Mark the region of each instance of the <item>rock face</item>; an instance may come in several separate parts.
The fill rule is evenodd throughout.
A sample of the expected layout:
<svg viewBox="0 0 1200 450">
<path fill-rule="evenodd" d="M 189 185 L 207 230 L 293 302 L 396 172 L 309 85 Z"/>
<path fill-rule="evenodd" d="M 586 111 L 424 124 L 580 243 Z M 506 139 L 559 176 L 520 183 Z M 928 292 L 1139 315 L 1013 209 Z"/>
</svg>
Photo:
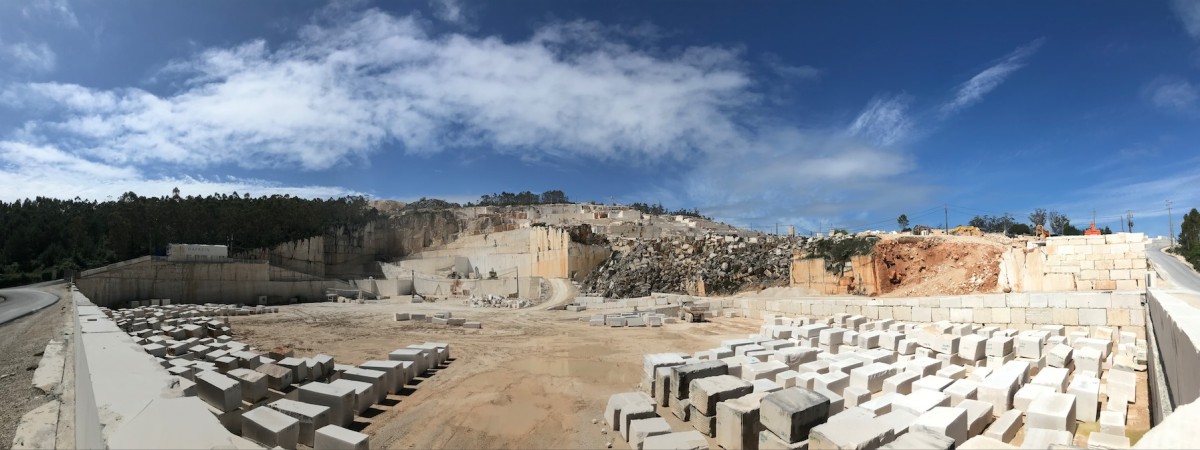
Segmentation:
<svg viewBox="0 0 1200 450">
<path fill-rule="evenodd" d="M 625 298 L 646 296 L 653 292 L 687 294 L 726 295 L 750 289 L 789 285 L 789 269 L 793 252 L 801 249 L 808 238 L 786 236 L 732 237 L 710 235 L 703 237 L 681 237 L 650 239 L 623 239 L 613 243 L 614 252 L 607 262 L 590 274 L 583 283 L 582 291 L 610 298 Z"/>
</svg>

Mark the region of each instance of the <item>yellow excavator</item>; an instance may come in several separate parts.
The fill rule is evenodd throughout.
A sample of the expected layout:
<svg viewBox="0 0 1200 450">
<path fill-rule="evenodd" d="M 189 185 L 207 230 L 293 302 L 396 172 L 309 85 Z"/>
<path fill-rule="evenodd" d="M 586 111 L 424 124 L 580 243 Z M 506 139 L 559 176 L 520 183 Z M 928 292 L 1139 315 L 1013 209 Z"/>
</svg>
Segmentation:
<svg viewBox="0 0 1200 450">
<path fill-rule="evenodd" d="M 983 232 L 977 227 L 973 226 L 964 226 L 960 225 L 950 230 L 950 234 L 958 236 L 982 236 Z"/>
</svg>

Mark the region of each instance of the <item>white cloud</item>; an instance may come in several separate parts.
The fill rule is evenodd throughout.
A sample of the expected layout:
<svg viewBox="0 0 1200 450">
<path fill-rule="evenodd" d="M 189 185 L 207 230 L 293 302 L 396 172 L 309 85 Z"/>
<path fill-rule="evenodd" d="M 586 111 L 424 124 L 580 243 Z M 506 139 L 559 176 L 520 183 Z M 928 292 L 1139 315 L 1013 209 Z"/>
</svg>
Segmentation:
<svg viewBox="0 0 1200 450">
<path fill-rule="evenodd" d="M 1145 94 L 1152 104 L 1165 110 L 1180 112 L 1192 110 L 1200 99 L 1200 89 L 1195 85 L 1183 79 L 1176 77 L 1159 77 L 1148 85 L 1145 90 Z"/>
<path fill-rule="evenodd" d="M 438 18 L 451 23 L 463 23 L 465 20 L 463 8 L 460 0 L 433 0 L 432 5 L 435 13 Z"/>
<path fill-rule="evenodd" d="M 848 128 L 849 133 L 875 143 L 882 146 L 891 146 L 905 139 L 913 128 L 913 124 L 907 114 L 908 107 L 911 100 L 906 94 L 888 97 L 880 97 L 871 101 Z"/>
<path fill-rule="evenodd" d="M 196 169 L 227 164 L 252 169 L 323 170 L 369 160 L 373 154 L 388 148 L 412 154 L 485 149 L 529 159 L 580 158 L 632 165 L 648 163 L 677 169 L 664 177 L 663 184 L 676 189 L 707 213 L 744 223 L 764 215 L 804 218 L 808 214 L 832 215 L 869 208 L 892 208 L 926 194 L 919 185 L 900 187 L 896 179 L 914 169 L 916 161 L 897 147 L 912 129 L 905 96 L 876 99 L 849 125 L 813 128 L 770 122 L 741 51 L 722 47 L 636 48 L 630 41 L 654 30 L 613 28 L 583 21 L 551 23 L 538 29 L 528 40 L 513 41 L 455 33 L 434 34 L 416 17 L 395 17 L 372 9 L 341 22 L 304 27 L 296 40 L 272 48 L 264 40 L 208 50 L 170 64 L 154 78 L 177 90 L 160 94 L 137 88 L 101 89 L 61 83 L 30 83 L 0 91 L 1 105 L 48 110 L 50 118 L 27 123 L 19 132 L 21 142 L 55 142 L 54 154 L 96 164 L 76 163 L 76 170 L 116 170 L 99 185 L 69 181 L 84 177 L 43 177 L 29 165 L 10 166 L 5 174 L 51 193 L 75 197 L 74 190 L 95 193 L 165 187 L 179 179 L 156 180 L 141 175 L 140 168 Z M 198 186 L 276 189 L 285 187 L 254 180 L 192 180 Z M 298 188 L 312 193 L 339 189 L 319 186 Z M 18 196 L 48 194 L 24 187 Z M 53 188 L 45 180 L 56 180 L 67 188 Z"/>
<path fill-rule="evenodd" d="M 1018 48 L 979 73 L 961 85 L 957 91 L 954 99 L 942 106 L 943 113 L 953 113 L 978 102 L 987 94 L 999 86 L 1013 73 L 1025 65 L 1025 60 L 1038 50 L 1045 40 L 1040 38 L 1032 42 Z"/>
<path fill-rule="evenodd" d="M 1200 39 L 1200 2 L 1193 0 L 1171 0 L 1170 4 L 1184 27 L 1185 31 L 1194 38 Z"/>
<path fill-rule="evenodd" d="M 22 8 L 22 15 L 27 19 L 35 19 L 48 20 L 54 23 L 70 28 L 78 28 L 79 24 L 76 16 L 66 0 L 35 0 Z"/>
<path fill-rule="evenodd" d="M 21 42 L 10 44 L 0 41 L 0 62 L 21 72 L 46 73 L 54 70 L 57 59 L 55 52 L 45 43 L 37 42 Z"/>
<path fill-rule="evenodd" d="M 273 194 L 286 194 L 309 198 L 322 198 L 360 194 L 354 191 L 331 186 L 288 186 L 263 180 L 228 177 L 217 179 L 187 176 L 163 177 L 147 177 L 134 167 L 112 165 L 88 160 L 50 146 L 40 146 L 10 141 L 0 141 L 0 179 L 4 180 L 5 188 L 0 190 L 0 200 L 7 201 L 38 197 L 104 199 L 117 197 L 129 191 L 148 196 L 170 195 L 172 188 L 178 187 L 186 195 L 206 195 L 214 193 L 249 193 L 254 196 Z"/>
</svg>

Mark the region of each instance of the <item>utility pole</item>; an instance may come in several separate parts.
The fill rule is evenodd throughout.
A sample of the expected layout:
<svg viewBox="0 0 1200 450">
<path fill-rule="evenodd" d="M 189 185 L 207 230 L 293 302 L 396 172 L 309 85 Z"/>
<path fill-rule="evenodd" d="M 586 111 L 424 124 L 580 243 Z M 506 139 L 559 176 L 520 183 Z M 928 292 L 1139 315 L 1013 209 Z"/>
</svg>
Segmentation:
<svg viewBox="0 0 1200 450">
<path fill-rule="evenodd" d="M 1170 246 L 1174 248 L 1175 242 L 1175 238 L 1173 228 L 1172 206 L 1172 201 L 1168 200 L 1166 204 L 1168 210 L 1169 220 L 1169 230 Z"/>
<path fill-rule="evenodd" d="M 415 299 L 417 295 L 417 293 L 415 281 L 415 270 L 411 270 L 411 284 L 412 282 L 411 293 L 412 295 L 409 297 Z"/>
<path fill-rule="evenodd" d="M 519 300 L 520 296 L 520 286 L 519 267 L 518 265 L 515 269 L 516 273 L 516 285 L 517 297 Z"/>
<path fill-rule="evenodd" d="M 948 229 L 948 204 L 944 204 L 945 221 L 944 226 L 945 231 L 945 235 L 949 236 Z"/>
<path fill-rule="evenodd" d="M 1131 233 L 1133 232 L 1133 227 L 1134 223 L 1133 220 L 1133 216 L 1131 210 L 1127 210 L 1127 218 L 1128 232 Z"/>
</svg>

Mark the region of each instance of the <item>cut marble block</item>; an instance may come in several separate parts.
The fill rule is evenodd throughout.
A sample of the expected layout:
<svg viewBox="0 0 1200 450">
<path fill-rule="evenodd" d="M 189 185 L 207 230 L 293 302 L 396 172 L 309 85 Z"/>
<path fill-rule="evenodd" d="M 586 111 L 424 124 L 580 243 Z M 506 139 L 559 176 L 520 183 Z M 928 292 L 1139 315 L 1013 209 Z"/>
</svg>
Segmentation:
<svg viewBox="0 0 1200 450">
<path fill-rule="evenodd" d="M 1045 386 L 1053 388 L 1058 393 L 1065 393 L 1068 385 L 1069 369 L 1052 367 L 1046 367 L 1040 371 L 1031 381 L 1032 384 Z"/>
<path fill-rule="evenodd" d="M 1014 349 L 1013 342 L 1013 338 L 999 336 L 1001 337 L 994 336 L 986 341 L 985 348 L 986 356 L 991 357 L 1001 357 L 1012 354 Z"/>
<path fill-rule="evenodd" d="M 832 371 L 831 369 L 830 373 L 818 376 L 814 381 L 814 389 L 819 389 L 823 388 L 839 394 L 849 385 L 849 376 L 839 371 Z"/>
<path fill-rule="evenodd" d="M 355 407 L 356 393 L 353 389 L 345 386 L 335 386 L 324 383 L 313 382 L 302 386 L 298 389 L 300 402 L 325 406 L 329 408 L 329 419 L 331 424 L 341 426 L 349 426 L 353 420 L 353 412 Z"/>
<path fill-rule="evenodd" d="M 777 374 L 790 369 L 785 363 L 775 360 L 752 364 L 742 367 L 741 378 L 746 381 L 753 381 L 759 379 L 773 379 Z"/>
<path fill-rule="evenodd" d="M 810 390 L 814 388 L 816 378 L 822 375 L 815 372 L 805 372 L 798 375 L 796 379 L 795 387 L 801 387 Z"/>
<path fill-rule="evenodd" d="M 849 386 L 842 391 L 845 408 L 853 408 L 871 400 L 871 391 L 866 389 L 853 386 Z"/>
<path fill-rule="evenodd" d="M 977 395 L 978 399 L 992 404 L 994 414 L 1000 415 L 1005 411 L 1012 409 L 1014 398 L 1020 384 L 1020 374 L 1012 371 L 1006 371 L 1001 369 L 988 376 L 980 385 L 977 391 Z"/>
<path fill-rule="evenodd" d="M 760 450 L 809 450 L 809 441 L 805 440 L 797 443 L 789 443 L 767 430 L 761 430 L 757 437 L 756 447 Z"/>
<path fill-rule="evenodd" d="M 922 377 L 936 375 L 937 370 L 941 368 L 943 362 L 930 358 L 921 358 L 919 357 L 907 363 L 906 367 L 906 371 L 915 373 Z"/>
<path fill-rule="evenodd" d="M 1107 358 L 1112 351 L 1112 341 L 1109 339 L 1084 338 L 1075 340 L 1072 344 L 1072 347 L 1078 351 L 1087 348 L 1095 349 L 1101 353 L 1101 359 Z"/>
<path fill-rule="evenodd" d="M 693 380 L 689 392 L 690 405 L 702 415 L 711 416 L 715 415 L 717 403 L 749 394 L 754 390 L 750 382 L 728 375 L 720 375 L 718 376 L 710 377 Z"/>
<path fill-rule="evenodd" d="M 1013 403 L 1014 408 L 1022 411 L 1028 414 L 1030 405 L 1032 403 L 1040 397 L 1055 393 L 1055 389 L 1051 387 L 1038 385 L 1028 384 L 1020 388 L 1015 395 Z"/>
<path fill-rule="evenodd" d="M 911 339 L 903 339 L 898 342 L 895 351 L 901 355 L 914 355 L 918 346 L 916 341 Z"/>
<path fill-rule="evenodd" d="M 1129 438 L 1123 435 L 1114 435 L 1101 432 L 1092 432 L 1088 437 L 1088 441 L 1087 445 L 1088 449 L 1108 450 L 1111 449 L 1127 449 L 1131 448 Z"/>
<path fill-rule="evenodd" d="M 380 371 L 386 373 L 386 378 L 387 392 L 393 394 L 400 394 L 408 381 L 401 361 L 381 360 L 372 360 L 362 363 L 357 367 L 367 370 Z"/>
<path fill-rule="evenodd" d="M 840 393 L 835 393 L 825 388 L 814 388 L 812 391 L 830 400 L 830 406 L 829 408 L 831 416 L 843 411 L 845 407 L 844 399 Z"/>
<path fill-rule="evenodd" d="M 953 380 L 957 380 L 965 378 L 966 374 L 966 370 L 964 367 L 957 365 L 947 365 L 936 372 L 936 376 L 947 378 Z"/>
<path fill-rule="evenodd" d="M 916 390 L 911 393 L 906 395 L 902 398 L 894 401 L 892 406 L 893 410 L 899 410 L 907 412 L 915 416 L 919 416 L 936 407 L 946 407 L 950 406 L 949 396 L 941 392 L 928 390 Z"/>
<path fill-rule="evenodd" d="M 982 382 L 985 378 L 993 373 L 993 369 L 986 367 L 979 366 L 981 367 L 972 367 L 969 374 L 968 373 L 967 379 L 978 382 Z"/>
<path fill-rule="evenodd" d="M 275 364 L 292 370 L 292 379 L 294 383 L 301 383 L 311 379 L 308 372 L 308 368 L 302 359 L 291 357 L 280 359 Z M 220 360 L 225 358 L 218 358 L 218 364 Z"/>
<path fill-rule="evenodd" d="M 967 410 L 968 432 L 968 436 L 975 436 L 983 433 L 987 426 L 991 424 L 994 418 L 992 404 L 976 400 L 968 400 L 962 400 L 962 402 L 957 406 Z"/>
<path fill-rule="evenodd" d="M 1021 427 L 1023 423 L 1023 415 L 1021 411 L 1017 410 L 1009 410 L 999 415 L 992 424 L 992 425 L 985 430 L 983 435 L 998 440 L 1005 442 L 1011 442 L 1015 437 L 1017 432 Z"/>
<path fill-rule="evenodd" d="M 1094 348 L 1087 347 L 1085 348 L 1077 348 L 1074 353 L 1074 362 L 1076 371 L 1088 371 L 1097 374 L 1101 374 L 1101 365 L 1104 359 L 1100 351 Z"/>
<path fill-rule="evenodd" d="M 1062 368 L 1068 368 L 1072 360 L 1073 350 L 1070 346 L 1063 344 L 1053 345 L 1047 355 L 1047 365 L 1051 367 Z"/>
<path fill-rule="evenodd" d="M 268 385 L 267 376 L 262 373 L 248 369 L 240 368 L 229 371 L 227 375 L 238 381 L 240 385 L 243 400 L 252 404 L 267 397 Z"/>
<path fill-rule="evenodd" d="M 641 419 L 631 421 L 629 426 L 628 439 L 629 444 L 632 449 L 637 449 L 641 448 L 641 444 L 647 437 L 671 433 L 671 428 L 668 422 L 664 419 L 660 417 Z"/>
<path fill-rule="evenodd" d="M 794 370 L 786 370 L 776 375 L 775 380 L 776 383 L 783 388 L 787 388 L 796 386 L 797 378 L 800 374 Z"/>
<path fill-rule="evenodd" d="M 968 438 L 968 431 L 967 410 L 963 408 L 949 407 L 936 407 L 920 415 L 910 428 L 910 432 L 925 432 L 939 434 L 953 438 L 956 445 L 959 445 Z"/>
<path fill-rule="evenodd" d="M 885 379 L 883 386 L 883 392 L 888 393 L 908 394 L 913 391 L 912 384 L 921 377 L 920 373 L 912 372 L 902 372 Z"/>
<path fill-rule="evenodd" d="M 351 367 L 345 370 L 341 373 L 340 378 L 367 383 L 373 387 L 368 394 L 372 403 L 381 403 L 386 397 L 389 386 L 386 372 Z"/>
<path fill-rule="evenodd" d="M 719 361 L 705 361 L 675 366 L 671 367 L 671 387 L 674 399 L 685 399 L 689 397 L 690 384 L 692 380 L 708 377 L 729 374 L 729 368 L 726 362 L 718 360 Z"/>
<path fill-rule="evenodd" d="M 1099 401 L 1100 379 L 1089 376 L 1084 376 L 1077 374 L 1068 386 L 1067 393 L 1076 396 L 1076 419 L 1086 422 L 1096 422 L 1098 415 Z"/>
<path fill-rule="evenodd" d="M 893 430 L 893 435 L 898 436 L 902 435 L 908 432 L 909 428 L 916 420 L 917 416 L 904 411 L 892 410 L 892 411 L 876 417 L 877 421 Z"/>
<path fill-rule="evenodd" d="M 716 436 L 718 445 L 726 449 L 752 449 L 757 447 L 758 434 L 763 430 L 760 420 L 760 407 L 762 398 L 769 394 L 761 393 L 754 393 L 743 397 L 724 401 L 717 404 L 716 425 L 717 429 Z M 634 447 L 632 441 L 630 447 Z"/>
<path fill-rule="evenodd" d="M 1041 358 L 1043 348 L 1046 342 L 1046 336 L 1043 334 L 1037 334 L 1030 333 L 1018 335 L 1016 339 L 1016 353 L 1018 357 L 1034 359 Z"/>
<path fill-rule="evenodd" d="M 797 369 L 799 365 L 816 361 L 819 351 L 813 348 L 795 347 L 780 349 L 771 358 L 783 363 L 793 370 Z"/>
<path fill-rule="evenodd" d="M 1109 398 L 1119 398 L 1131 403 L 1136 401 L 1136 373 L 1119 370 L 1109 370 L 1106 388 L 1106 393 Z"/>
<path fill-rule="evenodd" d="M 823 449 L 863 449 L 878 448 L 884 444 L 891 441 L 895 438 L 894 430 L 887 424 L 874 418 L 859 416 L 852 416 L 845 419 L 825 423 L 812 428 L 808 441 L 810 450 Z"/>
<path fill-rule="evenodd" d="M 987 436 L 975 436 L 965 441 L 962 445 L 957 447 L 960 450 L 995 450 L 1016 449 L 1017 447 Z"/>
<path fill-rule="evenodd" d="M 783 387 L 771 380 L 767 379 L 759 379 L 755 380 L 751 383 L 753 387 L 753 392 L 757 393 L 761 392 L 766 393 L 777 391 L 783 389 Z"/>
<path fill-rule="evenodd" d="M 426 355 L 427 350 L 415 348 L 404 348 L 397 349 L 389 353 L 388 359 L 392 361 L 407 361 L 412 362 L 415 369 L 415 376 L 423 375 L 428 369 L 432 368 Z"/>
<path fill-rule="evenodd" d="M 206 403 L 222 412 L 228 412 L 240 408 L 242 397 L 240 383 L 229 377 L 213 371 L 204 371 L 195 375 L 195 380 L 198 397 Z"/>
<path fill-rule="evenodd" d="M 786 442 L 793 443 L 807 439 L 812 428 L 826 422 L 830 414 L 830 400 L 822 395 L 806 389 L 794 387 L 765 395 L 760 405 L 760 419 L 765 429 L 771 432 Z"/>
<path fill-rule="evenodd" d="M 1126 428 L 1126 417 L 1124 413 L 1119 411 L 1107 411 L 1101 411 L 1099 419 L 1100 427 L 1100 432 L 1124 437 Z"/>
<path fill-rule="evenodd" d="M 673 415 L 683 422 L 689 422 L 691 417 L 690 414 L 694 409 L 690 407 L 690 399 L 672 399 L 669 408 Z"/>
<path fill-rule="evenodd" d="M 695 429 L 683 432 L 678 432 L 649 436 L 642 441 L 642 450 L 677 450 L 681 449 L 706 450 L 709 448 L 707 438 Z"/>
<path fill-rule="evenodd" d="M 1074 434 L 1076 427 L 1075 404 L 1075 396 L 1069 394 L 1049 393 L 1037 398 L 1032 402 L 1026 412 L 1028 419 L 1028 428 L 1033 428 L 1066 431 Z"/>
<path fill-rule="evenodd" d="M 354 414 L 361 416 L 374 404 L 373 399 L 373 386 L 367 382 L 355 381 L 347 379 L 338 379 L 328 382 L 328 384 L 338 386 L 347 387 L 353 390 L 355 394 L 354 410 Z"/>
<path fill-rule="evenodd" d="M 1073 438 L 1072 433 L 1065 431 L 1044 429 L 1032 428 L 1026 428 L 1024 440 L 1021 446 L 1022 449 L 1047 449 L 1054 445 L 1071 447 Z"/>
<path fill-rule="evenodd" d="M 954 382 L 954 380 L 947 378 L 934 375 L 935 376 L 926 376 L 914 382 L 912 386 L 914 391 L 921 390 L 930 390 L 940 392 L 944 391 L 948 387 Z"/>
<path fill-rule="evenodd" d="M 889 393 L 885 393 L 878 397 L 865 402 L 858 405 L 859 408 L 865 409 L 871 412 L 873 416 L 879 416 L 888 413 L 892 410 L 892 404 L 898 399 L 903 397 L 903 394 Z"/>
<path fill-rule="evenodd" d="M 299 420 L 299 442 L 312 447 L 315 442 L 315 431 L 329 424 L 329 407 L 284 399 L 280 399 L 267 405 L 267 407 Z"/>
<path fill-rule="evenodd" d="M 334 425 L 328 425 L 316 431 L 314 449 L 365 450 L 369 450 L 369 436 L 365 434 L 360 433 Z"/>
<path fill-rule="evenodd" d="M 716 426 L 716 419 L 715 415 L 711 416 L 701 415 L 694 406 L 691 409 L 689 422 L 693 425 L 694 428 L 702 434 L 709 437 L 714 437 Z"/>
<path fill-rule="evenodd" d="M 638 392 L 625 392 L 611 395 L 607 403 L 604 416 L 607 423 L 613 431 L 620 431 L 622 424 L 621 415 L 622 411 L 627 405 L 634 404 L 648 404 L 653 405 L 652 400 L 647 397 L 644 393 Z"/>
<path fill-rule="evenodd" d="M 863 366 L 865 361 L 855 358 L 848 358 L 842 360 L 831 362 L 829 369 L 830 372 L 840 372 L 848 376 L 852 370 Z"/>
<path fill-rule="evenodd" d="M 955 443 L 952 438 L 939 434 L 920 431 L 912 431 L 899 436 L 891 442 L 880 447 L 881 450 L 909 450 L 913 449 L 934 450 L 951 450 L 955 448 Z"/>
<path fill-rule="evenodd" d="M 896 370 L 891 365 L 883 363 L 872 363 L 872 364 L 854 369 L 850 373 L 850 386 L 861 388 L 871 392 L 878 392 L 883 389 L 884 381 L 895 374 Z"/>
<path fill-rule="evenodd" d="M 1001 356 L 988 356 L 986 360 L 986 367 L 994 369 L 998 369 L 1015 359 L 1015 353 L 1011 353 Z"/>
<path fill-rule="evenodd" d="M 979 383 L 968 379 L 960 379 L 942 391 L 950 397 L 951 406 L 958 406 L 963 400 L 973 400 L 977 399 L 977 394 Z"/>
<path fill-rule="evenodd" d="M 242 414 L 242 436 L 250 440 L 269 448 L 274 447 L 295 448 L 299 441 L 300 425 L 299 420 L 270 408 L 260 408 L 253 409 Z"/>
</svg>

